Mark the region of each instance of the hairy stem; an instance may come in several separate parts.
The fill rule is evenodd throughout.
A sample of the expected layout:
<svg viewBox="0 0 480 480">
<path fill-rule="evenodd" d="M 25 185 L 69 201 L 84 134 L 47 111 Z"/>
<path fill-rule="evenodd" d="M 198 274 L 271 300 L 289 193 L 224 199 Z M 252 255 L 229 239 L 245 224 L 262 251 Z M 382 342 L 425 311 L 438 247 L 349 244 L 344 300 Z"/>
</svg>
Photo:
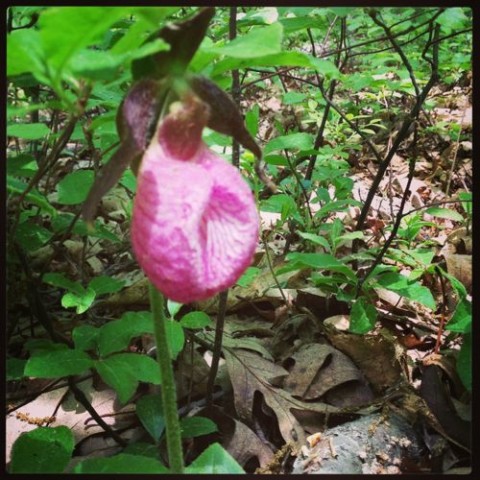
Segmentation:
<svg viewBox="0 0 480 480">
<path fill-rule="evenodd" d="M 180 425 L 177 407 L 176 390 L 172 365 L 170 349 L 167 339 L 167 320 L 165 316 L 164 303 L 164 297 L 151 283 L 149 287 L 150 293 L 150 300 L 154 323 L 154 331 L 157 350 L 157 360 L 160 368 L 162 384 L 161 387 L 161 395 L 165 420 L 167 448 L 171 473 L 180 474 L 184 472 L 184 465 Z"/>
</svg>

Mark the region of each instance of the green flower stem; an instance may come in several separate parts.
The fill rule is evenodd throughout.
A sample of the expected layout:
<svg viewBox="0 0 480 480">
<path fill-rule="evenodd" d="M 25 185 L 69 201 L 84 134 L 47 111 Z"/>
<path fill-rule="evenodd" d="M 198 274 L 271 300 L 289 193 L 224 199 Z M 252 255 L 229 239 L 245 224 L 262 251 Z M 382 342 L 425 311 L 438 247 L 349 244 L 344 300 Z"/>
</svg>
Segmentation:
<svg viewBox="0 0 480 480">
<path fill-rule="evenodd" d="M 176 389 L 169 345 L 167 339 L 167 320 L 165 316 L 164 303 L 164 296 L 150 283 L 150 299 L 154 322 L 154 329 L 157 351 L 157 360 L 160 368 L 162 381 L 161 390 L 161 395 L 165 420 L 167 446 L 170 468 L 172 473 L 181 474 L 184 470 L 184 464 L 181 437 L 181 432 L 177 406 Z"/>
</svg>

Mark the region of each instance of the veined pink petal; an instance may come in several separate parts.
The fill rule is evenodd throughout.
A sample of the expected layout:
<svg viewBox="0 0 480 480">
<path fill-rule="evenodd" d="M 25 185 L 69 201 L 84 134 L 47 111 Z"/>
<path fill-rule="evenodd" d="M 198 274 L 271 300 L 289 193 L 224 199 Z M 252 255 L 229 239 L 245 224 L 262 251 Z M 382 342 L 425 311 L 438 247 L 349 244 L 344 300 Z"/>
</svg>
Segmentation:
<svg viewBox="0 0 480 480">
<path fill-rule="evenodd" d="M 258 239 L 259 221 L 253 194 L 238 170 L 210 150 L 201 140 L 197 149 L 186 161 L 175 158 L 157 142 L 153 142 L 145 153 L 139 170 L 137 192 L 134 204 L 132 227 L 132 240 L 134 253 L 140 265 L 150 280 L 164 295 L 177 302 L 186 303 L 205 299 L 233 285 L 251 263 Z"/>
</svg>

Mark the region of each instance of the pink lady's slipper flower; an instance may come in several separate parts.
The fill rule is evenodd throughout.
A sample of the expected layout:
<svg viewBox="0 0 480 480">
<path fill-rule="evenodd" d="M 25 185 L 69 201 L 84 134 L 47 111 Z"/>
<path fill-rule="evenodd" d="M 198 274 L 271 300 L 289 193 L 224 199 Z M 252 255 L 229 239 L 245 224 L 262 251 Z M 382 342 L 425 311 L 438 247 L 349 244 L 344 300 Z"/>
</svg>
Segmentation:
<svg viewBox="0 0 480 480">
<path fill-rule="evenodd" d="M 160 121 L 158 131 L 144 154 L 138 174 L 137 191 L 133 209 L 132 236 L 133 250 L 140 265 L 152 283 L 167 297 L 181 303 L 203 300 L 233 285 L 251 263 L 258 239 L 259 221 L 255 202 L 251 190 L 237 169 L 209 149 L 202 140 L 201 135 L 209 117 L 209 107 L 191 93 L 180 102 L 173 104 L 168 115 Z"/>
</svg>

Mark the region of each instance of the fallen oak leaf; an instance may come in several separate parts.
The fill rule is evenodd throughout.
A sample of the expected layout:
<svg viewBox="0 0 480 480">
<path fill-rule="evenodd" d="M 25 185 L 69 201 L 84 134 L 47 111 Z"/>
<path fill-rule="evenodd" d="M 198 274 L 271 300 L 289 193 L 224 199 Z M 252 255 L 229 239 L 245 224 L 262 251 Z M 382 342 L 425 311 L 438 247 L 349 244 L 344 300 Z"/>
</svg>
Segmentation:
<svg viewBox="0 0 480 480">
<path fill-rule="evenodd" d="M 273 411 L 277 418 L 280 432 L 286 442 L 292 442 L 298 445 L 305 443 L 306 437 L 305 433 L 299 422 L 293 414 L 292 409 L 313 411 L 325 414 L 341 412 L 341 409 L 320 402 L 308 403 L 294 398 L 291 394 L 279 387 L 273 385 L 289 373 L 283 368 L 251 351 L 238 349 L 234 350 L 225 348 L 224 353 L 227 367 L 235 395 L 235 406 L 238 416 L 248 424 L 252 424 L 252 417 L 254 396 L 257 391 L 263 394 L 265 402 Z"/>
</svg>

